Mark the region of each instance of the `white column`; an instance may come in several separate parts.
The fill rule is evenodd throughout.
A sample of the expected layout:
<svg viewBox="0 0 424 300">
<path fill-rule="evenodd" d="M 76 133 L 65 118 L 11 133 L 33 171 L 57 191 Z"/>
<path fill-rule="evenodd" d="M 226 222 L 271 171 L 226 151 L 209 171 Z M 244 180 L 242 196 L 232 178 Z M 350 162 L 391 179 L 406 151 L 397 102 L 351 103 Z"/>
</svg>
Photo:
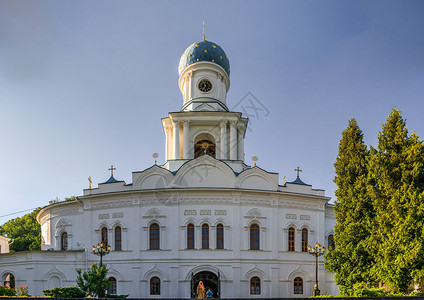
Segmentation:
<svg viewBox="0 0 424 300">
<path fill-rule="evenodd" d="M 175 121 L 173 124 L 174 140 L 174 159 L 180 159 L 180 149 L 179 132 L 179 121 Z"/>
<path fill-rule="evenodd" d="M 240 160 L 244 161 L 244 136 L 243 138 L 244 128 L 241 126 L 239 126 L 238 129 L 238 160 Z"/>
<path fill-rule="evenodd" d="M 236 125 L 237 121 L 231 121 L 230 124 L 230 160 L 237 160 L 237 130 Z"/>
<path fill-rule="evenodd" d="M 189 92 L 187 96 L 187 101 L 191 100 L 192 98 L 192 90 L 193 72 L 189 72 L 191 73 L 188 73 L 188 83 L 189 89 L 188 87 Z"/>
<path fill-rule="evenodd" d="M 189 137 L 189 122 L 190 121 L 187 120 L 183 121 L 183 159 L 189 159 L 190 157 Z"/>
<path fill-rule="evenodd" d="M 172 135 L 172 127 L 170 126 L 166 126 L 168 127 L 165 127 L 166 134 L 165 155 L 166 155 L 165 159 L 167 160 L 172 159 L 173 156 L 172 155 L 171 139 Z"/>
<path fill-rule="evenodd" d="M 221 152 L 221 157 L 219 158 L 226 160 L 227 158 L 227 121 L 222 121 L 220 122 L 221 132 L 221 144 L 220 148 Z"/>
</svg>

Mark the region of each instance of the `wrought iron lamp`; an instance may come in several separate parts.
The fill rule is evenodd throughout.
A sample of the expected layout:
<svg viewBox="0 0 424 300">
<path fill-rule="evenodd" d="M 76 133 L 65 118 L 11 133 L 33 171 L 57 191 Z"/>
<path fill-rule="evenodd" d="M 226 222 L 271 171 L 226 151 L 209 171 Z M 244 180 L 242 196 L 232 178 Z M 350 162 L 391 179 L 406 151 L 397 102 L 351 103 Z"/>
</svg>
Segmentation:
<svg viewBox="0 0 424 300">
<path fill-rule="evenodd" d="M 102 259 L 105 255 L 109 254 L 110 250 L 111 250 L 111 246 L 104 242 L 101 242 L 94 246 L 92 246 L 93 254 L 100 256 L 100 267 L 102 267 Z"/>
<path fill-rule="evenodd" d="M 315 256 L 315 272 L 316 278 L 313 292 L 313 296 L 317 296 L 320 295 L 320 291 L 318 287 L 318 257 L 324 254 L 326 250 L 326 248 L 317 242 L 316 242 L 312 248 L 309 244 L 307 248 L 309 254 Z"/>
</svg>

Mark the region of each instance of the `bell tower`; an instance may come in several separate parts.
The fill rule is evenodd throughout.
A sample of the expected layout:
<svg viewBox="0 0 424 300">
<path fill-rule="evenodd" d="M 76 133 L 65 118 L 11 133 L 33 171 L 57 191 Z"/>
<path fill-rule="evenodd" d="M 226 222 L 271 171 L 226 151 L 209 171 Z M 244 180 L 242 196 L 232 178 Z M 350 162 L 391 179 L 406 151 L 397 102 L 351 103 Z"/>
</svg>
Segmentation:
<svg viewBox="0 0 424 300">
<path fill-rule="evenodd" d="M 165 167 L 172 171 L 176 170 L 187 161 L 204 155 L 208 155 L 216 159 L 223 160 L 233 168 L 235 172 L 240 172 L 247 167 L 244 163 L 244 140 L 248 119 L 242 117 L 240 112 L 230 112 L 226 103 L 226 98 L 230 85 L 230 66 L 228 58 L 223 49 L 215 43 L 205 40 L 192 44 L 184 51 L 178 67 L 179 75 L 178 85 L 183 97 L 183 104 L 179 112 L 169 113 L 169 117 L 162 120 L 166 138 L 166 162 Z"/>
<path fill-rule="evenodd" d="M 229 61 L 225 53 L 220 46 L 212 42 L 204 40 L 190 45 L 185 51 L 182 56 L 179 65 L 179 86 L 180 90 L 183 95 L 183 105 L 180 111 L 228 111 L 226 104 L 226 96 L 230 86 L 229 71 L 230 73 Z"/>
</svg>

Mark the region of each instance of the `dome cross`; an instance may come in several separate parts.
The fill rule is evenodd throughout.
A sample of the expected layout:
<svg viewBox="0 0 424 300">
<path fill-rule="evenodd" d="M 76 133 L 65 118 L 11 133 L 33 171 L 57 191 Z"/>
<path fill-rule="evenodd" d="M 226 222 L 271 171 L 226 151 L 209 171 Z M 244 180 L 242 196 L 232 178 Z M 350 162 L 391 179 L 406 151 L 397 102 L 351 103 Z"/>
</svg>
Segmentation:
<svg viewBox="0 0 424 300">
<path fill-rule="evenodd" d="M 297 169 L 294 170 L 297 172 L 297 177 L 299 177 L 299 172 L 303 172 L 302 171 L 298 166 Z"/>
</svg>

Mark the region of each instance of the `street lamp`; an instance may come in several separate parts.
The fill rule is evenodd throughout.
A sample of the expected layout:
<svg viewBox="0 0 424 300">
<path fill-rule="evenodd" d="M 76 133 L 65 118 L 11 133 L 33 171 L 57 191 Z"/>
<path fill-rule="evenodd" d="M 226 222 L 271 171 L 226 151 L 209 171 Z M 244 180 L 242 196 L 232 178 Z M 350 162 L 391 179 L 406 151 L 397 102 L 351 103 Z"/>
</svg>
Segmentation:
<svg viewBox="0 0 424 300">
<path fill-rule="evenodd" d="M 111 246 L 107 245 L 107 242 L 100 242 L 100 243 L 94 246 L 92 246 L 93 254 L 100 256 L 100 267 L 102 267 L 102 260 L 103 256 L 109 254 L 110 250 L 111 250 Z"/>
<path fill-rule="evenodd" d="M 313 296 L 317 296 L 320 295 L 320 291 L 318 287 L 318 257 L 324 254 L 326 249 L 326 248 L 317 242 L 314 245 L 314 247 L 310 247 L 312 246 L 308 245 L 307 249 L 309 253 L 310 254 L 314 256 L 315 256 L 315 264 L 316 278 L 313 292 Z"/>
</svg>

